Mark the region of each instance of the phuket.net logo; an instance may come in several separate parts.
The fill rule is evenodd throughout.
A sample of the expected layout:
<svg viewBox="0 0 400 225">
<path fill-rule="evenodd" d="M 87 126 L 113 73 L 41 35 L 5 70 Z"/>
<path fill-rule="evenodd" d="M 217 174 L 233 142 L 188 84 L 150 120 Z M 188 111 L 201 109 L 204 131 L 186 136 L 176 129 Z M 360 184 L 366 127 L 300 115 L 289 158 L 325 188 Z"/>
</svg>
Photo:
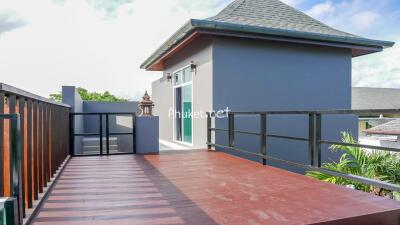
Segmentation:
<svg viewBox="0 0 400 225">
<path fill-rule="evenodd" d="M 191 118 L 200 119 L 207 118 L 209 114 L 210 114 L 217 118 L 226 118 L 231 110 L 230 111 L 229 107 L 224 108 L 226 109 L 217 110 L 213 110 L 203 111 L 204 110 L 196 111 L 192 111 L 191 109 L 185 110 L 176 109 L 172 108 L 169 108 L 169 112 L 168 114 L 169 118 L 183 118 L 183 119 L 187 118 Z"/>
</svg>

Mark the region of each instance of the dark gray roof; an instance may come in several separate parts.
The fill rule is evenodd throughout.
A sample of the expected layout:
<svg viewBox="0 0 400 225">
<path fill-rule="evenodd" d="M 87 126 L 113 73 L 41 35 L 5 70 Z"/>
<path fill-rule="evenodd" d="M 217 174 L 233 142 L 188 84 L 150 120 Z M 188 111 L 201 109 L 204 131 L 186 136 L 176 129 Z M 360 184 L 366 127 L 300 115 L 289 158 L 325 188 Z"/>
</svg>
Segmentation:
<svg viewBox="0 0 400 225">
<path fill-rule="evenodd" d="M 148 68 L 168 51 L 178 44 L 196 30 L 200 30 L 243 33 L 301 39 L 319 41 L 347 44 L 358 46 L 377 47 L 381 48 L 394 46 L 394 42 L 374 40 L 361 37 L 334 29 L 289 6 L 278 0 L 236 0 L 215 16 L 202 20 L 198 20 L 192 19 L 177 31 L 141 65 L 141 68 Z"/>
<path fill-rule="evenodd" d="M 352 109 L 400 109 L 400 89 L 388 88 L 381 88 L 359 87 L 352 87 Z"/>
<path fill-rule="evenodd" d="M 390 135 L 400 135 L 400 119 L 394 119 L 394 120 L 384 123 L 380 125 L 376 126 L 364 131 L 365 133 L 370 134 Z"/>
<path fill-rule="evenodd" d="M 215 16 L 205 20 L 213 21 L 237 24 L 247 26 L 267 27 L 270 28 L 319 34 L 341 36 L 339 37 L 361 38 L 358 36 L 340 31 L 332 28 L 293 8 L 277 0 L 236 0 Z"/>
</svg>

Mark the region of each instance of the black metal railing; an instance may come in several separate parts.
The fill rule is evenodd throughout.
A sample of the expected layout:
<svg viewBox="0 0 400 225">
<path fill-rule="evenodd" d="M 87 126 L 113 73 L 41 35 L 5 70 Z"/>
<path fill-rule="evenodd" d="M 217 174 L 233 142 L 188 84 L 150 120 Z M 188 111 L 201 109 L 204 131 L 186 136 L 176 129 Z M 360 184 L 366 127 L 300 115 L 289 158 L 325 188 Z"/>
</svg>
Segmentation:
<svg viewBox="0 0 400 225">
<path fill-rule="evenodd" d="M 70 129 L 71 133 L 70 136 L 71 154 L 72 156 L 83 155 L 87 156 L 88 155 L 110 155 L 110 136 L 128 135 L 132 135 L 132 151 L 124 153 L 113 153 L 116 154 L 136 154 L 135 126 L 136 120 L 136 113 L 130 112 L 100 112 L 98 113 L 70 113 Z M 99 136 L 99 154 L 76 154 L 75 143 L 75 137 L 84 137 L 87 136 Z M 91 133 L 87 133 L 83 132 L 76 133 L 75 120 L 76 116 L 98 116 L 99 121 L 98 128 L 98 132 Z M 132 125 L 131 132 L 110 132 L 110 118 L 109 120 L 110 115 L 119 116 L 117 115 L 131 116 L 132 120 Z M 106 151 L 104 154 L 103 143 L 103 136 L 104 138 L 103 129 L 103 121 L 105 117 L 105 127 L 106 147 Z"/>
<path fill-rule="evenodd" d="M 288 165 L 302 168 L 311 171 L 316 171 L 335 176 L 356 181 L 362 183 L 394 191 L 400 191 L 400 185 L 388 183 L 382 181 L 326 169 L 322 167 L 322 162 L 321 158 L 322 150 L 322 144 L 332 144 L 344 146 L 350 146 L 370 149 L 374 149 L 393 152 L 400 152 L 400 149 L 395 148 L 360 144 L 337 142 L 339 141 L 326 140 L 322 138 L 322 120 L 324 115 L 369 115 L 392 114 L 400 114 L 400 109 L 380 109 L 378 110 L 344 110 L 310 111 L 274 111 L 252 112 L 228 112 L 228 129 L 224 129 L 212 127 L 212 118 L 216 115 L 212 113 L 208 113 L 207 120 L 207 140 L 208 150 L 213 147 L 229 149 L 254 156 L 262 160 L 263 166 L 269 160 Z M 273 134 L 267 132 L 267 117 L 270 115 L 303 115 L 308 116 L 308 138 Z M 268 138 L 276 138 L 290 140 L 303 141 L 308 143 L 308 163 L 304 164 L 283 159 L 267 155 L 267 144 Z M 255 135 L 260 137 L 260 148 L 257 154 L 240 148 L 235 147 L 235 133 L 239 133 L 251 135 Z M 235 129 L 235 115 L 259 115 L 260 131 L 256 132 L 243 131 Z M 212 142 L 212 132 L 219 132 L 228 132 L 228 145 L 217 144 Z"/>
<path fill-rule="evenodd" d="M 39 193 L 45 193 L 45 188 L 48 187 L 57 171 L 68 156 L 69 152 L 69 106 L 61 103 L 55 102 L 8 85 L 0 83 L 0 113 L 1 117 L 0 122 L 0 197 L 18 197 L 18 224 L 22 224 L 22 220 L 26 215 L 26 209 L 30 208 L 34 208 L 34 201 L 39 199 Z"/>
</svg>

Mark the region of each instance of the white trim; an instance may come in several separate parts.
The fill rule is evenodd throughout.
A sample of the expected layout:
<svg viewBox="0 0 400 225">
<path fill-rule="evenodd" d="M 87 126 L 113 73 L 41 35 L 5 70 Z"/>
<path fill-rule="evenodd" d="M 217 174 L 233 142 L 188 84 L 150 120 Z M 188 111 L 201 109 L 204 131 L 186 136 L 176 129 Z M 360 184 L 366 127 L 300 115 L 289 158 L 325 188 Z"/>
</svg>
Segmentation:
<svg viewBox="0 0 400 225">
<path fill-rule="evenodd" d="M 193 92 L 194 94 L 193 88 L 193 84 L 194 74 L 191 70 L 191 81 L 184 83 L 183 82 L 183 70 L 187 68 L 190 68 L 190 64 L 176 70 L 172 72 L 173 79 L 172 83 L 173 99 L 173 105 L 172 103 L 173 111 L 174 112 L 175 112 L 175 88 L 183 87 L 186 86 L 191 85 L 191 95 L 192 113 L 193 111 Z M 191 119 L 191 142 L 180 141 L 176 140 L 175 120 L 175 113 L 174 113 L 173 118 L 173 142 L 176 143 L 181 144 L 192 147 L 194 142 L 194 137 L 193 133 L 194 129 L 193 128 L 194 125 L 193 120 L 193 116 Z M 180 72 L 178 71 L 182 71 L 182 73 L 180 79 L 180 84 L 176 85 L 174 84 L 175 82 L 175 73 Z M 183 139 L 183 121 L 181 125 L 182 127 L 182 141 Z"/>
</svg>

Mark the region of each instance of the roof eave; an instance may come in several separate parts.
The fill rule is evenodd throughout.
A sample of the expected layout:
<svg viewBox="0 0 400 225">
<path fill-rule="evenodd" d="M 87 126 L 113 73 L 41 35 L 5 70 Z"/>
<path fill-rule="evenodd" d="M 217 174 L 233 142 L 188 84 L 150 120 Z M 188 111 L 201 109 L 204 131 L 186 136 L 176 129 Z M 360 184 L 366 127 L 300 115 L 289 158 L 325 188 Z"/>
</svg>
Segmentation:
<svg viewBox="0 0 400 225">
<path fill-rule="evenodd" d="M 354 48 L 350 47 L 353 51 L 353 57 L 355 57 L 381 51 L 384 48 L 392 47 L 395 43 L 390 41 L 375 40 L 371 39 L 342 37 L 330 35 L 326 35 L 288 30 L 269 28 L 228 23 L 205 20 L 201 20 L 191 19 L 176 32 L 140 66 L 140 68 L 148 70 L 161 70 L 152 68 L 153 65 L 168 52 L 196 30 L 204 30 L 224 32 L 236 32 L 241 33 L 262 35 L 283 37 L 297 39 L 301 39 L 315 41 L 319 41 L 336 43 L 354 46 Z"/>
</svg>

